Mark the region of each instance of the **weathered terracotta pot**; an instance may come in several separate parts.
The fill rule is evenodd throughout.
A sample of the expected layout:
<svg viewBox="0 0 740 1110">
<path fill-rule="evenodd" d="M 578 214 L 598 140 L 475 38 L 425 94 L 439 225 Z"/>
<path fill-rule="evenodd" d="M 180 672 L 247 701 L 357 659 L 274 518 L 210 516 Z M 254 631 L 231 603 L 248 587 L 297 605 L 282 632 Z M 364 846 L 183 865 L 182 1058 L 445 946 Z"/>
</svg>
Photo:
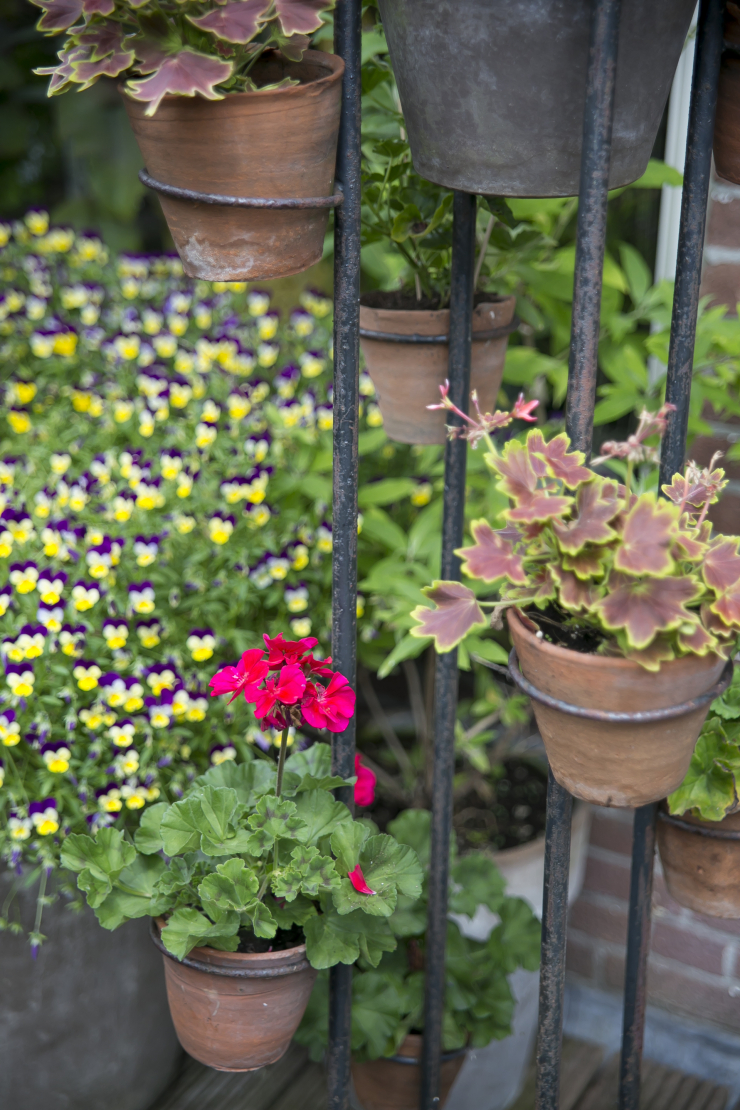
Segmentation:
<svg viewBox="0 0 740 1110">
<path fill-rule="evenodd" d="M 716 110 L 713 147 L 716 171 L 722 177 L 734 183 L 740 183 L 740 57 L 725 53 L 722 58 L 718 87 L 718 97 Z"/>
<path fill-rule="evenodd" d="M 709 703 L 679 718 L 640 724 L 603 723 L 567 714 L 533 700 L 533 708 L 554 776 L 574 796 L 599 805 L 618 807 L 637 807 L 659 799 L 676 789 L 687 771 L 694 746 L 709 709 Z M 718 680 L 726 664 L 714 654 L 706 657 L 686 656 L 663 664 L 659 672 L 649 672 L 633 661 L 576 652 L 539 640 L 510 609 L 509 628 L 524 676 L 543 693 L 578 706 L 601 710 L 634 712 L 678 705 L 708 691 Z"/>
<path fill-rule="evenodd" d="M 676 901 L 690 909 L 714 917 L 740 919 L 740 839 L 727 839 L 701 834 L 701 829 L 740 833 L 740 813 L 734 813 L 717 822 L 705 821 L 686 814 L 679 818 L 684 826 L 694 827 L 697 831 L 661 820 L 657 823 L 657 838 L 661 861 L 669 893 Z"/>
<path fill-rule="evenodd" d="M 368 371 L 375 386 L 386 432 L 391 439 L 412 444 L 444 443 L 446 415 L 442 410 L 430 411 L 425 407 L 440 401 L 439 387 L 448 376 L 448 344 L 411 344 L 361 337 L 361 345 Z M 516 297 L 492 298 L 488 302 L 477 306 L 473 312 L 473 335 L 471 377 L 471 389 L 477 390 L 480 408 L 484 411 L 494 411 L 502 377 L 508 337 L 475 339 L 476 334 L 508 326 L 513 321 Z M 400 335 L 446 335 L 449 330 L 449 310 L 403 310 L 360 305 L 360 328 Z"/>
<path fill-rule="evenodd" d="M 418 1110 L 420 1095 L 422 1034 L 408 1034 L 402 1043 L 396 1056 L 364 1062 L 352 1061 L 352 1077 L 356 1094 L 363 1110 Z M 444 1105 L 454 1082 L 465 1060 L 465 1051 L 442 1055 L 440 1082 L 440 1110 Z"/>
<path fill-rule="evenodd" d="M 302 83 L 281 89 L 230 94 L 217 102 L 198 97 L 166 96 L 153 116 L 145 116 L 146 104 L 124 95 L 125 106 L 149 174 L 159 182 L 206 193 L 264 198 L 326 197 L 332 195 L 340 112 L 341 80 L 345 65 L 339 57 L 319 51 L 306 51 L 302 62 L 289 62 L 272 52 L 255 63 L 254 76 L 259 83 L 275 82 L 289 75 Z M 299 273 L 320 260 L 328 217 L 328 208 L 284 210 L 225 207 L 157 195 L 187 275 L 208 280 L 261 280 Z"/>
<path fill-rule="evenodd" d="M 305 1011 L 316 977 L 316 971 L 307 963 L 305 945 L 290 949 L 260 954 L 228 953 L 207 947 L 195 948 L 182 963 L 163 950 L 166 984 L 171 1015 L 180 1044 L 194 1058 L 214 1069 L 233 1072 L 250 1071 L 275 1062 L 284 1055 Z M 155 941 L 159 941 L 158 932 L 165 922 L 158 921 Z"/>
</svg>

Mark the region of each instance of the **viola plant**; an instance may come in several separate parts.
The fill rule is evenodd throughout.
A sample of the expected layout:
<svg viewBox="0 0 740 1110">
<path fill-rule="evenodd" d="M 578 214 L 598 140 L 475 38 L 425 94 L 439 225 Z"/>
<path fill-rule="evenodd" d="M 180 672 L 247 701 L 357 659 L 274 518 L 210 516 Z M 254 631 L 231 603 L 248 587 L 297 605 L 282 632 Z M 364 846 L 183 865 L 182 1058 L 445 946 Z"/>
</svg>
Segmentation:
<svg viewBox="0 0 740 1110">
<path fill-rule="evenodd" d="M 655 459 L 657 450 L 646 441 L 663 434 L 673 406 L 665 405 L 655 414 L 644 412 L 636 434 L 624 443 L 607 443 L 593 467 L 618 459 L 626 462 L 625 484 L 588 469 L 583 452 L 571 450 L 565 433 L 546 441 L 540 429 L 532 429 L 524 442 L 512 439 L 499 451 L 489 436 L 492 430 L 506 426 L 516 415 L 529 419 L 521 401 L 511 413 L 479 414 L 474 419 L 457 412 L 467 422 L 464 434 L 474 445 L 483 438 L 488 448 L 485 460 L 498 477 L 498 489 L 508 497 L 511 506 L 502 513 L 506 525 L 495 530 L 485 518 L 472 522 L 473 544 L 459 550 L 465 575 L 487 585 L 500 584 L 498 602 L 481 602 L 476 591 L 457 582 L 437 581 L 425 591 L 435 608 L 419 607 L 413 614 L 419 622 L 413 635 L 433 638 L 438 651 L 449 651 L 473 629 L 490 624 L 483 607 L 492 607 L 494 623 L 507 607 L 529 608 L 534 632 L 571 648 L 627 657 L 656 672 L 664 662 L 686 654 L 731 656 L 740 630 L 740 538 L 714 535 L 706 514 L 726 484 L 724 472 L 712 463 L 702 470 L 692 463 L 663 488 L 664 500 L 631 489 L 634 465 Z M 443 406 L 453 408 L 443 388 Z"/>
<path fill-rule="evenodd" d="M 71 88 L 86 89 L 103 76 L 123 79 L 125 92 L 134 99 L 148 103 L 147 115 L 154 115 L 163 97 L 172 94 L 218 100 L 230 93 L 298 84 L 291 76 L 270 84 L 256 84 L 252 74 L 256 60 L 268 49 L 278 50 L 286 60 L 300 61 L 313 33 L 323 25 L 322 15 L 334 6 L 334 0 L 200 0 L 184 9 L 176 0 L 160 0 L 155 9 L 134 0 L 31 0 L 44 11 L 37 28 L 48 35 L 66 35 L 57 65 L 35 71 L 50 76 L 49 95 L 56 95 Z"/>
<path fill-rule="evenodd" d="M 505 895 L 505 882 L 491 859 L 482 854 L 459 856 L 452 854 L 449 902 L 451 914 L 447 930 L 445 1003 L 442 1039 L 444 1052 L 469 1047 L 481 1047 L 510 1034 L 515 1003 L 506 977 L 519 967 L 538 970 L 541 926 L 525 901 Z M 352 998 L 352 1049 L 355 1059 L 372 1059 L 396 1054 L 407 1033 L 424 1029 L 423 1003 L 427 910 L 426 900 L 430 854 L 430 813 L 424 809 L 407 810 L 388 825 L 396 840 L 414 850 L 424 868 L 424 888 L 418 902 L 400 894 L 395 911 L 387 921 L 398 945 L 374 965 L 362 954 L 353 973 Z M 320 1061 L 328 1041 L 328 977 L 320 976 L 295 1039 L 308 1046 L 313 1058 Z M 465 929 L 481 904 L 497 914 L 500 920 L 484 942 L 465 935 Z"/>
<path fill-rule="evenodd" d="M 104 927 L 114 929 L 128 919 L 149 915 L 167 919 L 160 934 L 165 947 L 180 960 L 199 944 L 233 952 L 256 937 L 288 942 L 297 927 L 305 938 L 308 959 L 316 969 L 354 961 L 362 954 L 372 967 L 397 944 L 388 923 L 400 896 L 413 902 L 421 893 L 421 869 L 414 850 L 388 835 L 372 835 L 368 825 L 354 819 L 345 805 L 333 798 L 331 790 L 355 782 L 332 775 L 330 747 L 319 743 L 286 759 L 288 728 L 322 716 L 331 732 L 343 730 L 354 712 L 354 693 L 343 678 L 331 671 L 331 659 L 317 660 L 311 652 L 316 643 L 286 641 L 266 638 L 267 652 L 247 652 L 238 666 L 225 668 L 212 678 L 212 696 L 227 692 L 253 703 L 258 720 L 268 716 L 283 729 L 278 768 L 255 759 L 237 766 L 228 761 L 199 777 L 179 802 L 151 806 L 130 843 L 121 830 L 101 829 L 96 836 L 69 835 L 62 849 L 62 864 L 78 874 L 78 884 Z M 326 687 L 318 677 L 330 678 Z"/>
</svg>

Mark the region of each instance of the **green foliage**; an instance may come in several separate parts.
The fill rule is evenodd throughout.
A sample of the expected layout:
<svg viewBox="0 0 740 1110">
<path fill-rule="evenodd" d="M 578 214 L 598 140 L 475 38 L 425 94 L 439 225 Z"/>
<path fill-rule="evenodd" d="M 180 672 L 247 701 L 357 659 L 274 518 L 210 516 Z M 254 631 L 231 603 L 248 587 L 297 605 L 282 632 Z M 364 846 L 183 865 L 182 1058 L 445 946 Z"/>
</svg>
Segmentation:
<svg viewBox="0 0 740 1110">
<path fill-rule="evenodd" d="M 451 851 L 450 890 L 450 911 L 472 917 L 480 903 L 487 906 L 501 918 L 485 943 L 466 938 L 455 920 L 448 924 L 446 967 L 447 971 L 443 1033 L 443 1048 L 448 1051 L 469 1044 L 477 1048 L 510 1034 L 514 1003 L 506 976 L 520 966 L 535 970 L 539 964 L 540 925 L 524 901 L 505 896 L 504 881 L 490 858 L 478 854 L 459 857 Z M 362 951 L 353 974 L 352 1003 L 352 1051 L 360 1060 L 393 1055 L 410 1029 L 423 1029 L 423 968 L 427 911 L 425 876 L 423 897 L 416 901 L 400 888 L 395 911 L 384 922 L 399 943 L 372 958 Z M 405 811 L 388 826 L 397 842 L 420 860 L 426 873 L 429 865 L 430 813 L 418 809 Z M 320 975 L 296 1039 L 309 1046 L 313 1059 L 319 1059 L 327 1043 L 326 1003 L 326 979 Z M 313 918 L 306 929 L 307 936 L 337 928 L 335 919 Z M 362 850 L 347 836 L 344 859 L 345 866 Z"/>
<path fill-rule="evenodd" d="M 400 893 L 411 902 L 421 893 L 421 870 L 413 849 L 388 835 L 370 837 L 359 858 L 378 891 L 376 895 L 357 895 L 347 878 L 347 859 L 329 855 L 334 843 L 346 845 L 367 836 L 367 829 L 354 822 L 347 808 L 322 789 L 297 790 L 297 803 L 266 792 L 251 806 L 242 801 L 227 781 L 244 782 L 243 767 L 218 768 L 224 785 L 195 782 L 182 800 L 169 806 L 151 807 L 133 846 L 119 829 L 101 828 L 94 837 L 76 834 L 67 837 L 62 850 L 63 865 L 78 875 L 78 884 L 104 927 L 114 929 L 127 920 L 148 914 L 167 918 L 161 936 L 167 950 L 181 960 L 198 943 L 236 952 L 241 931 L 272 939 L 279 928 L 304 927 L 309 961 L 317 968 L 327 968 L 339 962 L 352 963 L 360 956 L 375 967 L 383 954 L 396 948 L 392 930 L 377 918 L 388 918 Z M 299 764 L 314 768 L 326 764 L 323 754 L 293 762 L 293 775 L 300 778 Z M 163 847 L 162 854 L 150 854 L 158 837 Z"/>
<path fill-rule="evenodd" d="M 740 802 L 738 791 L 738 777 L 740 773 L 740 675 L 736 668 L 730 688 L 712 704 L 708 718 L 698 739 L 687 774 L 679 788 L 668 797 L 669 811 L 673 814 L 689 813 L 705 820 L 718 821 L 736 810 Z"/>
</svg>

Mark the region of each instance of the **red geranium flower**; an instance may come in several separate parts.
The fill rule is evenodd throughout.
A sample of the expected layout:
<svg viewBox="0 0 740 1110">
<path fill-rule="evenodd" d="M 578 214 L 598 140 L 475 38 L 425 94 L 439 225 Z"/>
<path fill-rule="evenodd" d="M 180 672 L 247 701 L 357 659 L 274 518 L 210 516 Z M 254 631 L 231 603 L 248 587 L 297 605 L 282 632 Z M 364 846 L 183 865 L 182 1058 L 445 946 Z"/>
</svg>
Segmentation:
<svg viewBox="0 0 740 1110">
<path fill-rule="evenodd" d="M 278 675 L 269 677 L 266 681 L 264 688 L 251 690 L 247 700 L 254 703 L 255 707 L 254 711 L 257 718 L 261 718 L 272 711 L 277 702 L 285 706 L 294 704 L 300 700 L 306 688 L 306 679 L 300 667 L 294 663 L 283 667 Z"/>
<path fill-rule="evenodd" d="M 319 643 L 315 637 L 307 637 L 297 641 L 286 641 L 281 633 L 277 637 L 271 638 L 264 633 L 263 637 L 268 653 L 268 661 L 270 669 L 275 669 L 284 663 L 295 664 L 303 660 L 304 656 L 308 653 Z"/>
<path fill-rule="evenodd" d="M 355 754 L 355 772 L 357 779 L 354 788 L 354 800 L 357 805 L 362 806 L 368 806 L 372 804 L 375 796 L 376 776 L 371 770 L 363 765 L 360 753 Z"/>
<path fill-rule="evenodd" d="M 223 668 L 214 675 L 209 684 L 212 688 L 211 697 L 233 692 L 229 703 L 239 696 L 243 692 L 246 700 L 251 701 L 253 690 L 265 677 L 268 673 L 269 667 L 268 661 L 264 659 L 264 651 L 257 649 L 250 649 L 244 653 L 236 666 L 227 666 Z"/>
<path fill-rule="evenodd" d="M 356 697 L 346 678 L 340 674 L 334 673 L 328 687 L 308 682 L 306 689 L 307 696 L 303 700 L 301 707 L 305 722 L 316 728 L 325 728 L 332 732 L 343 732 L 354 712 Z"/>
</svg>

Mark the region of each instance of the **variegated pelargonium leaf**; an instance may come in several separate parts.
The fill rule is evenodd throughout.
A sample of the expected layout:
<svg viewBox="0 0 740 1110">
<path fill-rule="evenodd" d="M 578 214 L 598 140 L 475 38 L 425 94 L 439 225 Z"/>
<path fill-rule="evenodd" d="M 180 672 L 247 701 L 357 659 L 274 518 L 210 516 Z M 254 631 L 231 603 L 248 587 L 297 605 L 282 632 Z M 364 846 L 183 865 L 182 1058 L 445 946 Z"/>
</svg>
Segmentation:
<svg viewBox="0 0 740 1110">
<path fill-rule="evenodd" d="M 637 663 L 647 670 L 656 673 L 660 670 L 662 664 L 675 658 L 675 652 L 669 636 L 659 633 L 647 648 L 640 650 L 631 648 L 625 636 L 618 634 L 617 639 L 625 658 Z"/>
<path fill-rule="evenodd" d="M 558 584 L 558 599 L 561 605 L 566 609 L 573 612 L 577 612 L 591 609 L 604 591 L 591 582 L 579 579 L 573 572 L 565 570 L 556 564 L 551 567 L 552 574 Z"/>
<path fill-rule="evenodd" d="M 491 452 L 487 457 L 502 479 L 498 484 L 498 488 L 513 500 L 515 506 L 503 514 L 509 521 L 527 523 L 543 522 L 564 515 L 574 503 L 571 497 L 556 495 L 538 487 L 538 480 L 542 475 L 538 473 L 527 448 L 514 439 L 506 444 L 502 453 Z M 541 471 L 543 466 L 539 460 L 535 460 Z"/>
<path fill-rule="evenodd" d="M 609 543 L 617 534 L 609 524 L 619 512 L 621 507 L 616 481 L 604 481 L 596 478 L 592 481 L 580 487 L 576 497 L 576 514 L 573 519 L 565 522 L 554 520 L 552 526 L 562 551 L 574 556 L 584 548 L 587 543 L 598 545 Z"/>
<path fill-rule="evenodd" d="M 132 98 L 149 103 L 145 113 L 148 117 L 154 115 L 163 98 L 169 94 L 192 96 L 198 94 L 210 100 L 222 99 L 224 94 L 216 91 L 216 86 L 228 80 L 231 76 L 233 67 L 230 63 L 185 47 L 175 55 L 168 56 L 150 76 L 139 80 L 129 80 L 126 85 L 126 91 Z"/>
<path fill-rule="evenodd" d="M 684 606 L 697 598 L 701 592 L 701 585 L 692 576 L 656 578 L 638 578 L 612 571 L 608 581 L 608 593 L 594 605 L 594 610 L 600 617 L 605 627 L 611 630 L 624 629 L 630 648 L 645 649 L 651 642 L 657 633 L 677 628 L 684 623 L 692 623 L 695 618 Z"/>
<path fill-rule="evenodd" d="M 703 575 L 705 583 L 716 593 L 716 599 L 711 606 L 712 612 L 718 615 L 726 626 L 740 626 L 740 556 L 738 552 L 738 537 L 719 537 L 711 546 L 705 558 L 703 566 Z"/>
<path fill-rule="evenodd" d="M 603 548 L 586 547 L 574 555 L 565 554 L 562 559 L 562 565 L 565 570 L 573 571 L 579 579 L 587 579 L 602 576 L 606 568 L 604 558 L 605 553 Z"/>
<path fill-rule="evenodd" d="M 563 433 L 546 442 L 540 429 L 532 429 L 527 436 L 526 446 L 533 459 L 533 464 L 536 470 L 543 475 L 547 474 L 563 482 L 568 488 L 575 489 L 583 483 L 593 481 L 594 473 L 584 465 L 585 457 L 584 453 L 576 450 L 569 451 L 570 441 L 567 435 Z M 540 470 L 538 463 L 543 464 Z"/>
<path fill-rule="evenodd" d="M 455 552 L 463 561 L 462 571 L 469 576 L 490 583 L 503 577 L 514 584 L 524 585 L 527 581 L 522 556 L 516 553 L 511 539 L 504 538 L 501 531 L 495 531 L 485 519 L 472 521 L 471 532 L 475 541 L 474 546 L 459 549 Z M 507 535 L 516 530 L 508 529 Z"/>
<path fill-rule="evenodd" d="M 674 566 L 670 551 L 678 531 L 678 516 L 676 508 L 666 501 L 658 502 L 652 494 L 644 494 L 638 498 L 625 515 L 622 528 L 621 541 L 614 554 L 614 569 L 633 575 L 648 575 L 658 577 L 670 574 Z"/>
<path fill-rule="evenodd" d="M 33 3 L 45 12 L 38 22 L 37 28 L 48 35 L 58 34 L 72 26 L 82 14 L 83 10 L 82 0 L 32 0 Z"/>
<path fill-rule="evenodd" d="M 553 575 L 550 565 L 545 565 L 538 568 L 536 572 L 529 575 L 527 585 L 514 587 L 505 591 L 506 600 L 519 600 L 517 601 L 539 603 L 554 599 L 557 594 L 557 584 Z"/>
<path fill-rule="evenodd" d="M 682 650 L 700 656 L 704 656 L 716 650 L 718 646 L 718 641 L 711 633 L 707 631 L 697 618 L 695 621 L 681 625 L 677 634 L 677 642 Z"/>
<path fill-rule="evenodd" d="M 275 10 L 283 32 L 286 36 L 299 35 L 309 35 L 320 28 L 324 22 L 320 15 L 334 6 L 334 0 L 275 0 Z"/>
<path fill-rule="evenodd" d="M 96 82 L 99 77 L 104 76 L 114 78 L 129 68 L 134 63 L 134 52 L 130 50 L 122 50 L 108 56 L 94 60 L 85 59 L 79 60 L 73 60 L 71 67 L 71 80 L 81 86 L 79 91 L 83 91 Z"/>
<path fill-rule="evenodd" d="M 251 41 L 259 31 L 262 24 L 262 18 L 270 7 L 270 0 L 234 0 L 218 6 L 205 14 L 197 17 L 188 15 L 188 20 L 201 30 L 212 33 L 218 38 L 232 43 L 245 44 Z"/>
<path fill-rule="evenodd" d="M 420 638 L 432 637 L 437 651 L 443 653 L 451 650 L 463 639 L 472 628 L 486 625 L 487 621 L 472 590 L 458 582 L 450 581 L 436 581 L 421 591 L 434 603 L 435 608 L 419 606 L 412 611 L 411 616 L 420 623 L 411 629 L 411 635 Z"/>
</svg>

